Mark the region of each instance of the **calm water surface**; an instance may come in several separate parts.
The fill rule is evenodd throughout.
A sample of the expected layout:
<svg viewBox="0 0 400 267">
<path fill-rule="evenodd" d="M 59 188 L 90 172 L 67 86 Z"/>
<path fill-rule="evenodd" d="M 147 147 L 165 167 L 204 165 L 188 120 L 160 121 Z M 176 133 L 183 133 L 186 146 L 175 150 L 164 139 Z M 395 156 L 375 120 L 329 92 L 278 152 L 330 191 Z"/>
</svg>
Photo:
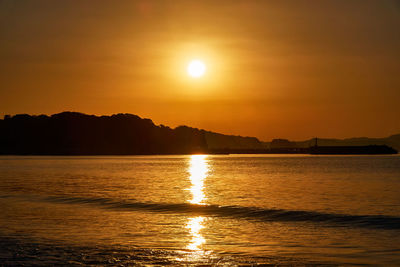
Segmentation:
<svg viewBox="0 0 400 267">
<path fill-rule="evenodd" d="M 314 264 L 342 265 L 347 264 L 400 265 L 400 156 L 391 156 L 225 155 L 190 155 L 184 156 L 76 157 L 0 157 L 0 262 L 5 265 L 38 264 L 144 265 L 179 264 L 187 265 L 210 264 L 232 265 L 273 264 L 299 265 Z"/>
</svg>

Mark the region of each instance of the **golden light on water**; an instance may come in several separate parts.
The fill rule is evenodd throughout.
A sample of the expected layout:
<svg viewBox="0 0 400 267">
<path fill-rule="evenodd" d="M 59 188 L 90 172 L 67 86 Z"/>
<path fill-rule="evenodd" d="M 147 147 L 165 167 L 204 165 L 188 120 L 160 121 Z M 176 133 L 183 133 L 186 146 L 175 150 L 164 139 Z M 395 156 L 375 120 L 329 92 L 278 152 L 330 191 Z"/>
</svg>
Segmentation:
<svg viewBox="0 0 400 267">
<path fill-rule="evenodd" d="M 192 204 L 205 205 L 204 181 L 207 176 L 209 172 L 209 168 L 207 160 L 207 155 L 192 155 L 190 159 L 189 174 L 190 174 L 189 178 L 192 185 L 189 189 L 193 197 L 188 201 Z M 199 256 L 203 253 L 202 246 L 206 241 L 204 237 L 202 236 L 201 231 L 204 227 L 205 217 L 201 216 L 190 218 L 185 228 L 189 229 L 189 232 L 192 237 L 189 244 L 187 246 L 187 250 L 197 251 L 195 255 Z"/>
<path fill-rule="evenodd" d="M 197 250 L 195 251 L 201 250 L 201 244 L 202 246 L 205 242 L 205 238 L 201 235 L 200 230 L 205 227 L 202 223 L 204 222 L 205 218 L 201 216 L 198 217 L 190 218 L 188 224 L 187 222 L 186 228 L 188 228 L 192 237 L 191 242 L 188 244 L 187 249 L 192 250 Z"/>
<path fill-rule="evenodd" d="M 205 197 L 204 190 L 204 179 L 207 177 L 209 170 L 208 164 L 206 159 L 208 155 L 192 155 L 191 157 L 189 170 L 190 176 L 190 180 L 192 185 L 189 190 L 191 190 L 192 198 L 189 202 L 193 204 L 204 204 Z"/>
</svg>

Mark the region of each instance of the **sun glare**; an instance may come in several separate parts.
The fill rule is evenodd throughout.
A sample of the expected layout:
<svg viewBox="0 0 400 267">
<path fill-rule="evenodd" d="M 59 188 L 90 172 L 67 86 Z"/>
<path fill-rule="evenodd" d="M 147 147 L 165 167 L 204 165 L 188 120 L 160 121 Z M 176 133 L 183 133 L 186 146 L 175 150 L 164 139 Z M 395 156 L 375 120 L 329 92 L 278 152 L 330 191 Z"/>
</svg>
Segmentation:
<svg viewBox="0 0 400 267">
<path fill-rule="evenodd" d="M 188 75 L 194 78 L 198 78 L 203 76 L 205 74 L 206 70 L 206 65 L 200 60 L 193 60 L 188 64 L 187 71 Z"/>
<path fill-rule="evenodd" d="M 190 190 L 192 194 L 192 198 L 189 203 L 202 205 L 205 199 L 205 195 L 203 191 L 204 187 L 204 179 L 207 178 L 209 170 L 208 164 L 206 159 L 208 155 L 192 155 L 191 157 L 189 170 L 190 176 L 190 180 L 192 184 Z"/>
</svg>

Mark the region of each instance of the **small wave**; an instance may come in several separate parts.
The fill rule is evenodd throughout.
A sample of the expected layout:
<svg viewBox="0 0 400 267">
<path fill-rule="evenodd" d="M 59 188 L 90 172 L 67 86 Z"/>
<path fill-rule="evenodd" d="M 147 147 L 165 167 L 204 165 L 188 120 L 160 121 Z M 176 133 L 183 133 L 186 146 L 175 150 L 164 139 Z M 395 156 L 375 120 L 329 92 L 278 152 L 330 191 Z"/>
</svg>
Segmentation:
<svg viewBox="0 0 400 267">
<path fill-rule="evenodd" d="M 185 203 L 158 203 L 116 200 L 109 198 L 96 198 L 74 197 L 52 196 L 48 197 L 30 197 L 30 199 L 55 203 L 72 204 L 81 204 L 94 205 L 106 209 L 135 211 L 142 210 L 153 212 L 171 213 L 178 214 L 187 214 L 196 216 L 227 217 L 240 218 L 261 221 L 299 222 L 306 222 L 327 223 L 333 226 L 356 227 L 363 227 L 385 229 L 400 229 L 400 217 L 383 215 L 353 215 L 345 214 L 325 213 L 312 211 L 273 209 L 267 209 L 254 207 L 234 206 L 204 205 L 200 205 Z M 11 196 L 0 196 L 0 198 L 7 198 Z"/>
</svg>

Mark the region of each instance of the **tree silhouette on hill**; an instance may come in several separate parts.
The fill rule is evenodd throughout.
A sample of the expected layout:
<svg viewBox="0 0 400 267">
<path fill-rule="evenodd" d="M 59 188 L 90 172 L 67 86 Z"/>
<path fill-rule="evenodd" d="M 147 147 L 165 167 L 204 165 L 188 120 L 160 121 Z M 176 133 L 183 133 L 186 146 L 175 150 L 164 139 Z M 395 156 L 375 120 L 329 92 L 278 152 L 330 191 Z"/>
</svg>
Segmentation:
<svg viewBox="0 0 400 267">
<path fill-rule="evenodd" d="M 0 120 L 0 154 L 65 155 L 87 155 L 108 154 L 117 155 L 140 154 L 169 154 L 200 153 L 207 151 L 207 144 L 205 140 L 204 131 L 184 126 L 173 129 L 162 125 L 157 127 L 150 119 L 143 119 L 138 116 L 130 114 L 118 114 L 110 116 L 96 116 L 73 112 L 65 112 L 49 116 L 44 115 L 34 116 L 23 114 L 12 116 L 5 116 L 4 120 Z"/>
</svg>

